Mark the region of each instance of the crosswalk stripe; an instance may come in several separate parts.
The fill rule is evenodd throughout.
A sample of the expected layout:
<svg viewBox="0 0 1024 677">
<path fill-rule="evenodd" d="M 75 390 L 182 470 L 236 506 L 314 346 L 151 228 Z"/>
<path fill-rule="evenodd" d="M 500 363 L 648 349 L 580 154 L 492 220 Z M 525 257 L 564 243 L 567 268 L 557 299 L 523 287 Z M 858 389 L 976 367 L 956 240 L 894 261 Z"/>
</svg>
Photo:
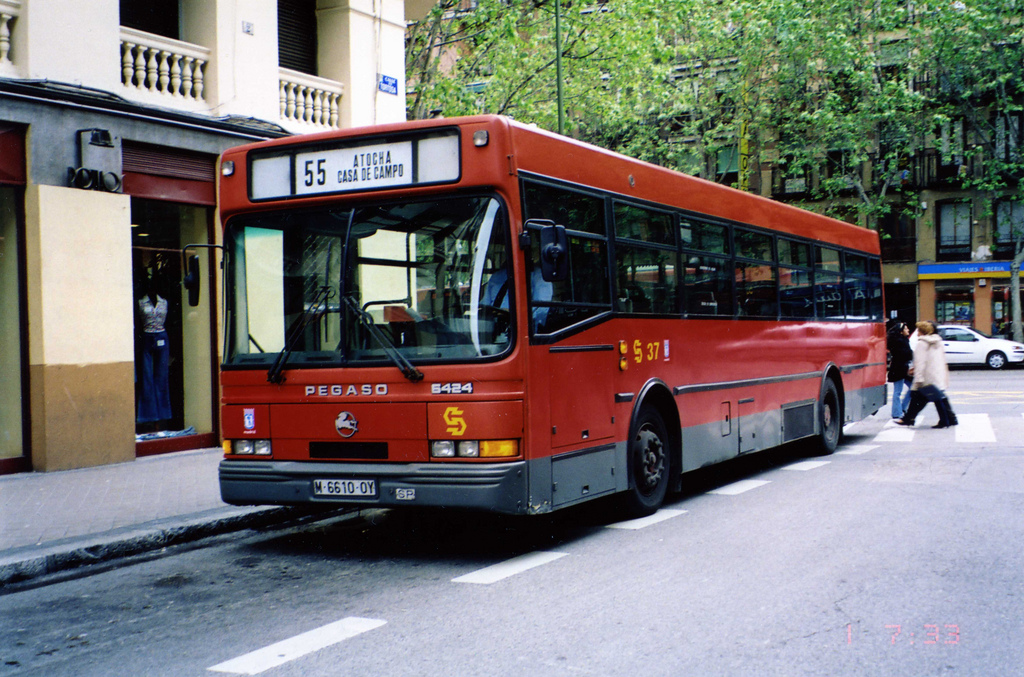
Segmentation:
<svg viewBox="0 0 1024 677">
<path fill-rule="evenodd" d="M 832 461 L 803 461 L 784 466 L 782 470 L 803 471 L 807 471 L 828 465 Z"/>
<path fill-rule="evenodd" d="M 995 432 L 988 414 L 963 414 L 958 416 L 958 424 L 955 429 L 956 433 L 955 438 L 957 443 L 987 443 L 996 442 Z"/>
<path fill-rule="evenodd" d="M 854 445 L 844 446 L 841 450 L 836 452 L 837 454 L 846 455 L 859 455 L 867 453 L 875 449 L 879 448 L 879 445 L 871 445 L 861 444 L 859 445 Z"/>
<path fill-rule="evenodd" d="M 655 513 L 646 517 L 609 524 L 608 528 L 632 530 L 636 530 L 641 529 L 686 513 L 686 510 L 670 509 L 661 509 Z"/>
<path fill-rule="evenodd" d="M 523 555 L 455 578 L 451 582 L 488 585 L 541 565 L 549 563 L 564 556 L 568 553 L 537 551 Z"/>
<path fill-rule="evenodd" d="M 771 482 L 764 480 L 755 480 L 749 479 L 747 480 L 741 480 L 707 492 L 711 494 L 734 496 L 765 485 Z"/>
<path fill-rule="evenodd" d="M 363 633 L 385 625 L 387 621 L 365 618 L 349 617 L 293 637 L 208 668 L 208 671 L 245 675 L 255 675 Z"/>
<path fill-rule="evenodd" d="M 913 440 L 915 432 L 913 428 L 909 427 L 901 427 L 896 426 L 885 428 L 874 437 L 873 441 L 878 442 L 909 442 Z"/>
</svg>

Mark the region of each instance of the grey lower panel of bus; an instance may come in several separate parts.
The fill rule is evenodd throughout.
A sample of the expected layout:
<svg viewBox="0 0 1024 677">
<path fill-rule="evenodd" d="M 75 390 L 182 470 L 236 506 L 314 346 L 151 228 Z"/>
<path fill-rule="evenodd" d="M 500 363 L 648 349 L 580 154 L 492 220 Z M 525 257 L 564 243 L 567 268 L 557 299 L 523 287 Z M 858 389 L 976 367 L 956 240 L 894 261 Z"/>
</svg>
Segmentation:
<svg viewBox="0 0 1024 677">
<path fill-rule="evenodd" d="M 223 460 L 218 468 L 222 499 L 227 503 L 237 505 L 296 505 L 301 504 L 348 505 L 356 507 L 441 506 L 483 509 L 516 514 L 526 512 L 527 482 L 526 463 L 522 461 L 497 464 L 396 464 L 374 463 L 346 464 L 312 462 Z M 313 495 L 313 481 L 330 479 L 373 480 L 377 483 L 377 496 L 364 498 L 336 498 Z"/>
<path fill-rule="evenodd" d="M 741 400 L 737 403 L 738 411 L 735 417 L 725 417 L 713 423 L 689 427 L 683 430 L 683 473 L 727 460 L 738 455 L 766 449 L 818 434 L 820 422 L 817 414 L 818 400 L 812 399 L 785 404 L 778 410 L 746 414 L 743 410 L 745 402 Z M 845 393 L 844 422 L 858 421 L 877 412 L 885 402 L 886 394 L 885 385 Z"/>
</svg>

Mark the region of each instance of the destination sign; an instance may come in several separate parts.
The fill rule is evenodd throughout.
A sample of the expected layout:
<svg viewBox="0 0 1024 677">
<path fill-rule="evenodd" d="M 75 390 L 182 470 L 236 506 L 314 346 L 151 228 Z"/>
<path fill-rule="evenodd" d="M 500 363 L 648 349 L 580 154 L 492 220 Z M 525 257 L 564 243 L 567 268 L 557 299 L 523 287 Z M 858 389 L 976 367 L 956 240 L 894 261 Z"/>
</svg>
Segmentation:
<svg viewBox="0 0 1024 677">
<path fill-rule="evenodd" d="M 294 156 L 298 177 L 295 193 L 300 195 L 407 185 L 413 183 L 413 141 L 303 153 Z"/>
<path fill-rule="evenodd" d="M 309 150 L 298 149 L 292 154 L 254 157 L 251 164 L 250 197 L 255 200 L 296 197 L 458 181 L 460 175 L 459 138 L 455 131 L 447 131 L 419 138 L 403 140 L 385 140 Z"/>
</svg>

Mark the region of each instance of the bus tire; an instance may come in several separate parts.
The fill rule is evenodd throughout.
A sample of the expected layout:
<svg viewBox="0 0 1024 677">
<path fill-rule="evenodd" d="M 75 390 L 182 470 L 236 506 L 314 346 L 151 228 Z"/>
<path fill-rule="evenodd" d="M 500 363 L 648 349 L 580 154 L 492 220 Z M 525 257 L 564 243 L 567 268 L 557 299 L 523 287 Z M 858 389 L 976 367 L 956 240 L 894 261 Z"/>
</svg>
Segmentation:
<svg viewBox="0 0 1024 677">
<path fill-rule="evenodd" d="M 823 385 L 818 411 L 820 430 L 814 441 L 814 454 L 819 455 L 829 455 L 836 451 L 841 437 L 843 415 L 838 390 L 833 379 L 827 378 Z"/>
<path fill-rule="evenodd" d="M 662 417 L 653 407 L 645 406 L 640 409 L 632 428 L 633 432 L 628 443 L 629 488 L 625 496 L 626 511 L 632 516 L 644 516 L 656 512 L 664 502 L 670 480 L 670 457 L 669 436 Z"/>
</svg>

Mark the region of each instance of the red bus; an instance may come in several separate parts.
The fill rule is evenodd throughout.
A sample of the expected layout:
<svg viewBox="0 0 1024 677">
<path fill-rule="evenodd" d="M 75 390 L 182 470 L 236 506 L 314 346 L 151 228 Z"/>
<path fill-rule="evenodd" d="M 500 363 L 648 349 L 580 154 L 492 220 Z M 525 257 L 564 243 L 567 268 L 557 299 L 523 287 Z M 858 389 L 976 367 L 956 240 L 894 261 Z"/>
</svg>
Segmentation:
<svg viewBox="0 0 1024 677">
<path fill-rule="evenodd" d="M 653 513 L 689 470 L 805 438 L 827 454 L 836 448 L 844 424 L 871 415 L 885 403 L 885 343 L 878 235 L 874 232 L 632 159 L 492 115 L 402 123 L 275 140 L 236 148 L 223 154 L 220 202 L 225 252 L 225 349 L 222 367 L 224 458 L 218 470 L 223 500 L 231 504 L 318 504 L 364 506 L 454 506 L 517 514 L 540 514 L 618 492 L 629 514 Z"/>
</svg>

